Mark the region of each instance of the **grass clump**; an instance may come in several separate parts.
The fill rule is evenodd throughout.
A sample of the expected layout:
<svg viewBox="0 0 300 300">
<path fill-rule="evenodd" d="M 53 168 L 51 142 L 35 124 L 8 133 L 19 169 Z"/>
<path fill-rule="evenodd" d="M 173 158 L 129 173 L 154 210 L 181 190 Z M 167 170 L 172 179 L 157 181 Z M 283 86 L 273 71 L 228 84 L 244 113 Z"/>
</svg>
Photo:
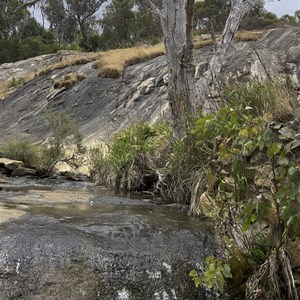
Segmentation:
<svg viewBox="0 0 300 300">
<path fill-rule="evenodd" d="M 32 74 L 27 74 L 29 75 L 18 77 L 14 77 L 1 83 L 0 84 L 0 100 L 7 98 L 9 96 L 16 90 L 21 86 L 34 78 L 34 75 Z"/>
<path fill-rule="evenodd" d="M 266 119 L 278 121 L 285 121 L 290 119 L 293 115 L 293 103 L 295 103 L 295 95 L 287 85 L 281 83 L 267 82 L 262 83 L 254 81 L 251 81 L 245 84 L 234 84 L 226 88 L 224 94 L 225 102 L 228 102 L 232 105 L 237 106 L 241 105 L 244 109 L 247 107 L 253 109 L 253 115 L 259 117 L 265 117 Z"/>
<path fill-rule="evenodd" d="M 40 147 L 28 141 L 24 140 L 14 140 L 16 141 L 11 141 L 7 142 L 7 144 L 2 150 L 4 156 L 10 159 L 22 161 L 25 165 L 33 166 L 37 168 L 41 168 L 42 158 L 42 153 Z"/>
<path fill-rule="evenodd" d="M 63 69 L 72 66 L 81 65 L 89 63 L 98 59 L 101 55 L 101 53 L 79 53 L 79 54 L 68 56 L 67 58 L 63 58 L 60 62 L 53 64 L 41 69 L 36 72 L 35 77 L 42 76 L 50 73 L 54 71 L 59 69 Z"/>
<path fill-rule="evenodd" d="M 55 167 L 59 163 L 65 163 L 74 168 L 77 169 L 83 164 L 85 159 L 84 156 L 86 149 L 83 145 L 83 137 L 78 126 L 71 117 L 64 113 L 54 113 L 46 110 L 45 116 L 52 130 L 52 134 L 45 145 L 37 145 L 25 140 L 19 140 L 8 142 L 6 146 L 1 151 L 5 157 L 16 160 L 20 160 L 26 165 L 33 166 L 43 175 L 48 175 L 54 172 Z"/>
<path fill-rule="evenodd" d="M 114 137 L 108 151 L 106 156 L 99 150 L 93 148 L 92 155 L 93 167 L 91 171 L 95 174 L 95 169 L 99 175 L 99 180 L 103 183 L 107 183 L 118 189 L 133 191 L 146 189 L 155 187 L 153 186 L 158 180 L 158 171 L 163 165 L 164 161 L 163 156 L 167 147 L 169 139 L 171 135 L 171 130 L 167 124 L 161 123 L 153 125 L 143 123 L 138 125 L 134 125 L 130 127 Z"/>
<path fill-rule="evenodd" d="M 85 79 L 86 79 L 86 75 L 82 73 L 68 73 L 59 79 L 54 82 L 54 89 L 59 89 L 64 87 L 68 89 L 75 85 L 77 83 Z"/>
<path fill-rule="evenodd" d="M 262 30 L 260 31 L 240 31 L 235 34 L 235 41 L 239 41 L 237 42 L 243 41 L 247 42 L 251 41 L 255 41 L 259 39 L 263 33 L 264 31 Z M 197 49 L 203 48 L 203 47 L 212 45 L 213 43 L 212 39 L 211 38 L 205 39 L 201 38 L 201 35 L 197 36 L 195 36 L 194 41 L 194 48 Z M 217 41 L 221 40 L 222 36 L 221 34 L 216 34 L 216 37 Z"/>
<path fill-rule="evenodd" d="M 100 60 L 95 61 L 94 66 L 95 68 L 99 69 L 98 77 L 105 78 L 116 78 L 121 77 L 124 71 L 125 67 L 131 65 L 143 62 L 165 54 L 163 43 L 153 46 L 145 46 L 133 47 L 125 49 L 121 49 L 111 50 L 106 52 L 101 56 Z"/>
</svg>

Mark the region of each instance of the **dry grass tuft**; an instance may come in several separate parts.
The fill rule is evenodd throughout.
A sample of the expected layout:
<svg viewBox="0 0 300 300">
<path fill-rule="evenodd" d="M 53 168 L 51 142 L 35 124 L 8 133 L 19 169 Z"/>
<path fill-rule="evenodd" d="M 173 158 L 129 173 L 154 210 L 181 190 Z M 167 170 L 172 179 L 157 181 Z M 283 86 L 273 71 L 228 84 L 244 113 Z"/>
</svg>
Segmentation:
<svg viewBox="0 0 300 300">
<path fill-rule="evenodd" d="M 35 77 L 41 76 L 52 72 L 58 69 L 63 69 L 71 66 L 80 65 L 93 62 L 93 67 L 99 70 L 98 76 L 102 78 L 117 78 L 122 76 L 125 67 L 131 65 L 143 62 L 165 54 L 163 42 L 154 46 L 142 46 L 123 49 L 110 50 L 106 52 L 88 53 L 80 53 L 72 55 L 62 59 L 59 63 L 55 63 L 37 71 L 34 75 L 30 74 L 21 80 L 17 78 L 15 82 L 7 81 L 0 84 L 0 99 L 3 99 L 7 97 L 12 93 L 22 84 L 27 82 Z M 242 31 L 235 34 L 235 39 L 238 41 L 256 41 L 264 31 Z M 203 47 L 212 45 L 212 39 L 202 39 L 200 35 L 195 38 L 195 50 Z M 72 82 L 66 82 L 65 85 L 70 85 Z M 221 39 L 221 35 L 217 35 L 217 39 Z M 56 83 L 57 87 L 60 84 Z"/>
<path fill-rule="evenodd" d="M 20 77 L 14 77 L 1 83 L 0 84 L 0 100 L 2 100 L 8 97 L 22 85 L 26 83 L 34 78 L 34 74 L 28 74 L 28 75 Z"/>
<path fill-rule="evenodd" d="M 69 56 L 58 63 L 53 64 L 46 67 L 36 72 L 35 77 L 41 76 L 53 72 L 54 70 L 67 68 L 68 67 L 73 66 L 86 64 L 93 61 L 98 60 L 101 55 L 101 53 L 88 53 L 90 54 L 85 53 L 81 53 L 73 56 Z"/>
<path fill-rule="evenodd" d="M 263 33 L 265 31 L 240 31 L 235 34 L 235 41 L 254 41 L 258 40 Z M 212 45 L 213 43 L 211 38 L 202 39 L 200 34 L 200 36 L 196 36 L 194 40 L 194 48 L 197 49 L 203 48 L 203 47 Z M 216 36 L 217 40 L 220 40 L 222 36 L 220 35 L 222 34 L 217 34 Z"/>
<path fill-rule="evenodd" d="M 123 49 L 110 50 L 106 52 L 90 53 L 91 54 L 83 53 L 74 55 L 62 60 L 61 62 L 54 64 L 40 70 L 36 74 L 36 76 L 41 76 L 49 73 L 57 69 L 62 69 L 67 67 L 89 63 L 94 61 L 93 67 L 99 70 L 98 76 L 102 78 L 117 78 L 122 76 L 125 67 L 131 65 L 143 62 L 165 54 L 164 44 L 162 43 L 152 46 L 140 46 Z M 236 34 L 235 39 L 238 41 L 254 41 L 258 39 L 263 32 L 264 31 L 241 31 Z M 202 39 L 200 35 L 195 38 L 195 50 L 207 46 L 212 45 L 212 39 Z M 217 39 L 221 39 L 221 35 L 217 35 Z"/>
<path fill-rule="evenodd" d="M 125 67 L 131 65 L 143 62 L 157 57 L 165 54 L 163 43 L 153 46 L 149 47 L 145 46 L 134 47 L 125 49 L 121 49 L 111 50 L 104 53 L 101 58 L 95 62 L 93 66 L 99 70 L 98 76 L 102 78 L 117 78 L 122 76 Z"/>
<path fill-rule="evenodd" d="M 77 83 L 85 79 L 86 79 L 86 75 L 82 73 L 68 73 L 59 79 L 54 82 L 54 89 L 59 89 L 63 87 L 65 87 L 68 89 L 75 85 Z"/>
<path fill-rule="evenodd" d="M 255 41 L 259 39 L 264 32 L 265 31 L 261 30 L 259 31 L 240 31 L 236 33 L 235 38 L 236 41 Z"/>
</svg>

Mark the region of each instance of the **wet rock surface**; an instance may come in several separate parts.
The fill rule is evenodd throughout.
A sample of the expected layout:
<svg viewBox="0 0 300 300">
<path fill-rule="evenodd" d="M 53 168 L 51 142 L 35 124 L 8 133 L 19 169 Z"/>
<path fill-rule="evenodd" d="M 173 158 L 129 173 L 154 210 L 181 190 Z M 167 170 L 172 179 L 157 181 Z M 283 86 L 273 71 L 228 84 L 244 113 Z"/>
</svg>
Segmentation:
<svg viewBox="0 0 300 300">
<path fill-rule="evenodd" d="M 202 264 L 208 255 L 219 255 L 217 246 L 208 225 L 195 218 L 189 218 L 181 208 L 160 206 L 146 199 L 134 199 L 126 197 L 119 197 L 92 191 L 90 186 L 83 183 L 67 183 L 68 187 L 51 190 L 52 184 L 42 184 L 43 190 L 38 190 L 38 183 L 35 190 L 28 190 L 28 181 L 21 179 L 17 183 L 23 190 L 16 191 L 0 190 L 0 216 L 8 216 L 0 219 L 0 299 L 104 299 L 178 299 L 182 300 L 207 299 L 213 296 L 203 289 L 196 289 L 188 276 L 189 271 Z M 78 193 L 74 193 L 75 188 L 89 196 L 78 198 Z M 56 200 L 55 193 L 61 197 L 61 202 Z M 46 191 L 53 197 L 42 196 Z M 73 190 L 73 198 L 69 195 Z M 47 185 L 50 190 L 44 190 Z"/>
</svg>

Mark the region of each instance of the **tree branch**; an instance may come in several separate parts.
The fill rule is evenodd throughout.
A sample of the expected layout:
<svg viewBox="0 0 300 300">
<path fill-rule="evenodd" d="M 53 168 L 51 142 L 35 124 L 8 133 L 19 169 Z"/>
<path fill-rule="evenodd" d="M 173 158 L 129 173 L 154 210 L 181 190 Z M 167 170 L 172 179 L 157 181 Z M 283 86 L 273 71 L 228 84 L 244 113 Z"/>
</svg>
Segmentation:
<svg viewBox="0 0 300 300">
<path fill-rule="evenodd" d="M 160 20 L 162 15 L 161 10 L 150 0 L 138 0 L 143 7 L 150 12 L 153 17 Z"/>
<path fill-rule="evenodd" d="M 243 18 L 250 12 L 254 5 L 258 3 L 259 0 L 231 0 L 231 9 L 228 17 L 226 23 L 222 36 L 221 41 L 214 45 L 214 51 L 212 56 L 209 62 L 207 71 L 201 76 L 198 74 L 199 66 L 195 69 L 197 70 L 196 75 L 197 80 L 196 83 L 196 87 L 198 94 L 200 100 L 204 111 L 207 112 L 217 109 L 216 103 L 212 103 L 205 100 L 208 96 L 206 94 L 210 86 L 213 86 L 217 84 L 217 79 L 220 74 L 224 59 L 232 43 L 235 34 Z"/>
<path fill-rule="evenodd" d="M 14 12 L 15 12 L 22 9 L 28 9 L 26 8 L 31 7 L 33 6 L 38 2 L 41 0 L 31 0 L 29 1 L 28 1 L 16 8 Z"/>
</svg>

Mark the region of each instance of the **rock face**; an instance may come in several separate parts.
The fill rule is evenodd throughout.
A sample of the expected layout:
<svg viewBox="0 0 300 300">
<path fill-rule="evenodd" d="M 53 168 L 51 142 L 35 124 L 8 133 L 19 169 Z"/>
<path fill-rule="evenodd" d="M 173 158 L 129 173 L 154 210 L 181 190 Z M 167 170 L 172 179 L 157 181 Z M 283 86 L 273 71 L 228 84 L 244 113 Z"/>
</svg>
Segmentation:
<svg viewBox="0 0 300 300">
<path fill-rule="evenodd" d="M 126 68 L 123 77 L 118 79 L 109 78 L 101 79 L 97 77 L 97 70 L 92 68 L 92 63 L 79 66 L 74 66 L 54 71 L 50 74 L 39 77 L 27 83 L 6 99 L 0 102 L 0 125 L 1 131 L 0 144 L 11 138 L 24 137 L 34 140 L 44 139 L 49 133 L 49 128 L 44 119 L 43 109 L 47 108 L 56 111 L 65 111 L 75 118 L 85 135 L 90 139 L 109 139 L 112 134 L 137 121 L 149 121 L 153 122 L 162 117 L 169 114 L 168 105 L 166 98 L 167 88 L 166 76 L 167 72 L 165 57 L 159 57 L 152 60 Z M 224 63 L 223 71 L 224 77 L 243 79 L 245 77 L 261 80 L 269 77 L 288 76 L 296 88 L 300 88 L 300 64 L 299 60 L 300 50 L 300 28 L 283 28 L 268 31 L 258 40 L 254 42 L 238 42 L 233 44 Z M 88 77 L 69 89 L 62 91 L 53 98 L 46 100 L 53 90 L 54 79 L 72 72 L 81 72 Z M 208 46 L 195 51 L 195 61 L 200 64 L 199 73 L 205 70 L 212 49 Z M 2 73 L 0 68 L 0 78 Z"/>
<path fill-rule="evenodd" d="M 212 255 L 220 255 L 217 245 L 205 224 L 196 219 L 190 218 L 178 209 L 158 206 L 144 201 L 110 196 L 94 196 L 92 202 L 84 203 L 54 205 L 49 203 L 36 205 L 30 204 L 35 197 L 32 190 L 29 196 L 25 191 L 16 193 L 2 191 L 0 195 L 0 203 L 7 203 L 4 207 L 0 204 L 1 215 L 9 216 L 10 220 L 0 218 L 0 300 L 15 299 L 33 300 L 42 299 L 68 299 L 77 300 L 90 299 L 113 300 L 166 300 L 200 300 L 211 299 L 213 295 L 201 287 L 196 289 L 188 275 L 191 270 L 198 266 L 200 269 L 206 257 Z M 17 205 L 21 198 L 23 205 Z M 41 195 L 38 189 L 34 194 Z"/>
<path fill-rule="evenodd" d="M 4 174 L 10 175 L 13 176 L 17 176 L 36 175 L 36 170 L 32 167 L 24 166 L 24 163 L 21 161 L 4 158 L 0 158 L 0 175 Z M 0 180 L 1 180 L 1 176 L 0 176 Z"/>
<path fill-rule="evenodd" d="M 60 50 L 55 54 L 51 54 L 43 55 L 25 60 L 12 63 L 7 63 L 0 65 L 0 82 L 8 80 L 15 78 L 26 77 L 28 74 L 33 73 L 47 65 L 57 63 L 61 60 L 62 57 L 76 55 L 76 52 L 70 51 Z"/>
</svg>

